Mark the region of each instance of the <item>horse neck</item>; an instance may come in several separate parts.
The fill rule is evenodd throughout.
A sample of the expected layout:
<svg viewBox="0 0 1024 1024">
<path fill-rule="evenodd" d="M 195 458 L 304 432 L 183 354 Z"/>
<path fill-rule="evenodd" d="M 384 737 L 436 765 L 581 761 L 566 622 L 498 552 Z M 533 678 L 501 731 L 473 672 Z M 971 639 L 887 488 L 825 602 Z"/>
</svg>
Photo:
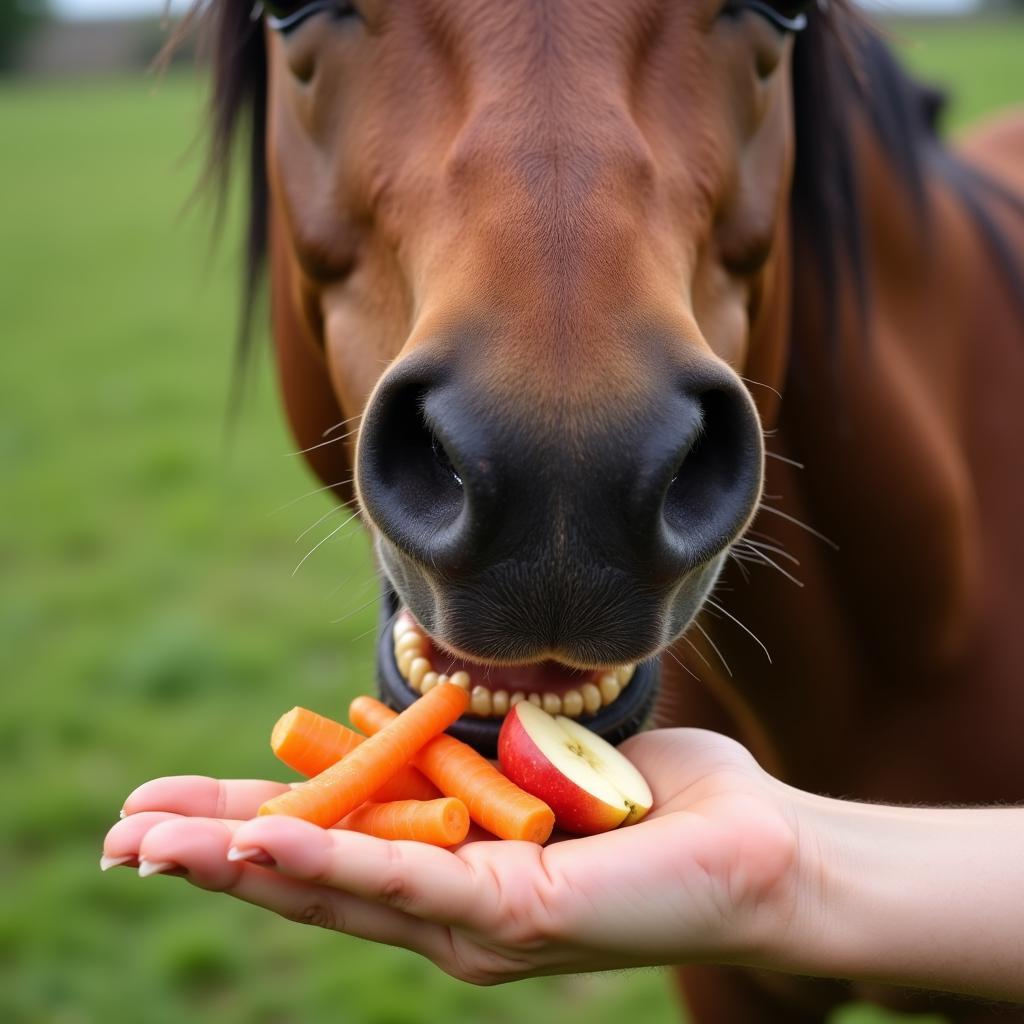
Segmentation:
<svg viewBox="0 0 1024 1024">
<path fill-rule="evenodd" d="M 740 558 L 769 557 L 779 569 L 747 563 L 729 565 L 718 601 L 726 611 L 711 610 L 700 620 L 730 663 L 731 680 L 719 668 L 717 653 L 703 645 L 704 665 L 688 659 L 703 677 L 712 676 L 728 707 L 763 736 L 767 760 L 779 766 L 829 755 L 813 749 L 807 730 L 832 737 L 857 720 L 935 684 L 962 659 L 979 606 L 979 533 L 967 443 L 967 360 L 972 302 L 963 264 L 964 219 L 938 184 L 929 184 L 928 249 L 905 190 L 876 149 L 861 146 L 868 302 L 862 322 L 848 292 L 835 341 L 826 339 L 824 310 L 813 286 L 794 289 L 790 321 L 789 363 L 776 421 L 768 423 L 765 498 L 750 538 L 779 547 L 739 550 Z M 805 254 L 794 252 L 794 281 L 813 282 L 816 275 Z M 726 613 L 743 622 L 767 647 L 773 662 L 742 632 Z"/>
<path fill-rule="evenodd" d="M 979 343 L 971 333 L 973 303 L 965 273 L 964 217 L 941 184 L 927 178 L 928 221 L 921 223 L 908 193 L 874 144 L 860 146 L 864 202 L 866 303 L 861 318 L 848 290 L 837 337 L 831 346 L 820 330 L 820 312 L 809 306 L 809 323 L 794 302 L 789 371 L 779 423 L 780 433 L 807 468 L 790 476 L 820 528 L 840 546 L 836 558 L 828 558 L 844 591 L 854 585 L 866 598 L 852 610 L 899 643 L 912 664 L 949 657 L 963 640 L 976 595 L 977 529 L 967 440 L 971 349 Z"/>
</svg>

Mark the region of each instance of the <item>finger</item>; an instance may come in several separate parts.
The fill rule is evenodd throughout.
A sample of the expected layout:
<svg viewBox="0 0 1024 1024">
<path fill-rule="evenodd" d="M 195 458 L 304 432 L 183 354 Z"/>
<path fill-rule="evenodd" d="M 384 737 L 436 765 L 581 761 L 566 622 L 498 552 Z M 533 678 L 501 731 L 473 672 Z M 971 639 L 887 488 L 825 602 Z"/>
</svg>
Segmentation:
<svg viewBox="0 0 1024 1024">
<path fill-rule="evenodd" d="M 125 814 L 131 815 L 144 811 L 168 811 L 186 816 L 239 820 L 255 816 L 262 803 L 290 788 L 287 784 L 258 780 L 223 780 L 197 775 L 161 777 L 145 783 L 133 791 L 126 800 L 123 809 Z"/>
<path fill-rule="evenodd" d="M 446 930 L 439 926 L 426 923 L 394 909 L 377 905 L 361 898 L 244 861 L 230 861 L 226 854 L 243 822 L 176 817 L 168 819 L 147 831 L 139 853 L 146 862 L 175 865 L 182 869 L 191 883 L 205 889 L 222 892 L 272 911 L 290 920 L 340 931 L 365 939 L 409 948 L 440 962 L 451 952 Z"/>
<path fill-rule="evenodd" d="M 226 851 L 231 844 L 234 831 L 241 822 L 199 817 L 172 816 L 150 828 L 140 842 L 138 854 L 141 865 L 160 866 L 164 873 L 177 869 L 187 873 L 189 880 L 198 887 L 223 892 L 236 882 L 240 873 L 239 866 L 226 858 Z M 147 873 L 144 866 L 140 870 Z"/>
<path fill-rule="evenodd" d="M 330 887 L 291 877 L 272 870 L 240 862 L 241 870 L 235 883 L 223 891 L 239 899 L 264 908 L 294 922 L 330 929 L 370 941 L 406 948 L 427 957 L 451 973 L 451 944 L 448 928 L 422 920 L 403 912 Z"/>
<path fill-rule="evenodd" d="M 131 816 L 117 822 L 108 832 L 104 840 L 100 867 L 104 871 L 116 866 L 124 866 L 137 867 L 139 846 L 143 838 L 150 829 L 163 822 L 178 816 L 169 813 L 157 812 L 147 812 Z"/>
<path fill-rule="evenodd" d="M 235 847 L 265 851 L 274 861 L 278 870 L 291 876 L 327 885 L 437 923 L 472 927 L 482 911 L 493 903 L 494 892 L 488 893 L 486 879 L 449 851 L 413 841 L 389 841 L 340 829 L 323 829 L 299 819 L 281 815 L 268 815 L 244 823 L 235 834 Z"/>
</svg>

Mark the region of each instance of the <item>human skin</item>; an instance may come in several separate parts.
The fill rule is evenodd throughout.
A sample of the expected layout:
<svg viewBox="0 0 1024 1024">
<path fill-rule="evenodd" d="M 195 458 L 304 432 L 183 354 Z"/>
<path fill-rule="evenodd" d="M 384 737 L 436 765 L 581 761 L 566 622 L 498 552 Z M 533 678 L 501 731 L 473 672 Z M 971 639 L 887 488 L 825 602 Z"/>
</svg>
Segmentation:
<svg viewBox="0 0 1024 1024">
<path fill-rule="evenodd" d="M 621 748 L 651 782 L 656 807 L 643 822 L 606 834 L 539 845 L 473 838 L 453 852 L 411 842 L 390 842 L 279 816 L 253 818 L 261 802 L 287 788 L 281 783 L 186 776 L 152 780 L 132 792 L 104 844 L 104 857 L 154 873 L 182 874 L 195 886 L 232 895 L 296 920 L 415 950 L 458 979 L 485 985 L 540 975 L 689 962 L 726 963 L 1024 1001 L 1024 938 L 1019 909 L 1024 887 L 1024 809 L 923 809 L 859 804 L 803 793 L 764 773 L 744 747 L 716 733 L 675 728 L 636 735 Z"/>
</svg>

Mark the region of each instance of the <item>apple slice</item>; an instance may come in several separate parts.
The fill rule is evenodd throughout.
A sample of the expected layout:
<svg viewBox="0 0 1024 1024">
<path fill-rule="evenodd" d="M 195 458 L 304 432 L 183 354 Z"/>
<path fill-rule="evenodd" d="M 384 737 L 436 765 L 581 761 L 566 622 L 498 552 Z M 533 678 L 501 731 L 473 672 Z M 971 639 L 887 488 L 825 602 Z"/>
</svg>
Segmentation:
<svg viewBox="0 0 1024 1024">
<path fill-rule="evenodd" d="M 567 717 L 551 715 L 526 700 L 508 710 L 498 737 L 498 759 L 505 775 L 523 789 L 547 803 L 555 813 L 558 828 L 577 834 L 589 836 L 640 820 L 652 806 L 653 798 L 646 781 L 628 759 L 600 736 Z"/>
</svg>

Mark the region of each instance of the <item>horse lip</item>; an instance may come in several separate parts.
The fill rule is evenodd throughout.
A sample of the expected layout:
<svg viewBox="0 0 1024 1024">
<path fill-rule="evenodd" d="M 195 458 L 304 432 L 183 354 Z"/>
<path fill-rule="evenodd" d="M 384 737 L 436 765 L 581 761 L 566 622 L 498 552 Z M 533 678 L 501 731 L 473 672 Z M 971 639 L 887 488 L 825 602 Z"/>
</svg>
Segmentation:
<svg viewBox="0 0 1024 1024">
<path fill-rule="evenodd" d="M 580 716 L 579 722 L 614 744 L 618 744 L 641 729 L 652 709 L 660 681 L 660 660 L 656 657 L 639 663 L 630 684 L 616 700 L 591 716 Z M 396 710 L 404 710 L 419 696 L 400 675 L 393 653 L 392 625 L 400 609 L 399 597 L 386 582 L 382 594 L 377 655 L 378 690 L 381 700 Z M 502 719 L 464 717 L 448 730 L 449 734 L 469 744 L 482 754 L 492 758 L 496 756 L 498 734 Z"/>
</svg>

